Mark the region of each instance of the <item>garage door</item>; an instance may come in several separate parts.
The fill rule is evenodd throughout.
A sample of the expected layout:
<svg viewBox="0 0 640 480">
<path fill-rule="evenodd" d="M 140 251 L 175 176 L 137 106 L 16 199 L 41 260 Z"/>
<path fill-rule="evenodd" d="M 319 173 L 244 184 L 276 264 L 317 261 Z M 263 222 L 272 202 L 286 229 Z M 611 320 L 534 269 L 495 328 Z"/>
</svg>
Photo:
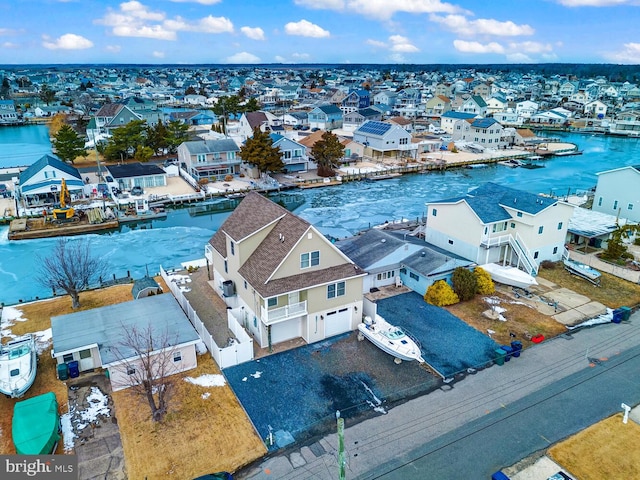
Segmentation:
<svg viewBox="0 0 640 480">
<path fill-rule="evenodd" d="M 351 330 L 351 316 L 349 307 L 335 311 L 332 311 L 325 314 L 325 338 L 349 331 Z"/>
<path fill-rule="evenodd" d="M 295 338 L 301 337 L 301 318 L 294 318 L 296 319 L 289 320 L 271 325 L 271 343 L 275 344 Z"/>
</svg>

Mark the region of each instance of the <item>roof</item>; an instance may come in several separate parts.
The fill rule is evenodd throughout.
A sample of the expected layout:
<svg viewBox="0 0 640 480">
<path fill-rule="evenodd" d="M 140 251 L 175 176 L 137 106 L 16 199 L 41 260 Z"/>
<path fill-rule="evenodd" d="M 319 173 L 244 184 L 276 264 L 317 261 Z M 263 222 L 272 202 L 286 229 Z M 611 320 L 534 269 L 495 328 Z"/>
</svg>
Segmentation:
<svg viewBox="0 0 640 480">
<path fill-rule="evenodd" d="M 441 118 L 448 118 L 461 119 L 466 120 L 475 118 L 478 115 L 471 113 L 452 111 L 448 111 L 441 115 Z"/>
<path fill-rule="evenodd" d="M 166 172 L 158 166 L 154 164 L 132 163 L 131 164 L 113 165 L 109 165 L 107 168 L 108 170 L 114 178 L 126 178 L 156 175 L 166 175 Z"/>
<path fill-rule="evenodd" d="M 198 341 L 199 337 L 175 298 L 170 294 L 161 294 L 117 304 L 54 317 L 51 318 L 53 349 L 56 355 L 64 352 L 80 350 L 97 343 L 103 366 L 134 355 L 134 351 L 122 345 L 123 331 L 135 327 L 139 330 L 151 328 L 158 343 L 165 336 L 169 347 Z"/>
<path fill-rule="evenodd" d="M 389 123 L 378 121 L 367 121 L 355 130 L 356 133 L 364 134 L 377 135 L 382 136 L 389 131 L 393 126 Z"/>
<path fill-rule="evenodd" d="M 238 242 L 268 226 L 273 226 L 269 232 L 238 270 L 239 274 L 264 298 L 344 279 L 362 275 L 363 271 L 351 263 L 344 264 L 320 270 L 316 270 L 273 280 L 271 276 L 301 238 L 311 229 L 321 236 L 309 223 L 256 192 L 249 192 L 209 241 L 210 245 L 223 257 L 227 257 L 226 238 L 227 234 L 233 241 Z"/>
<path fill-rule="evenodd" d="M 499 123 L 493 118 L 481 118 L 473 121 L 471 124 L 472 127 L 478 128 L 482 129 L 487 128 Z"/>
<path fill-rule="evenodd" d="M 224 139 L 212 140 L 194 141 L 184 142 L 184 144 L 191 155 L 202 154 L 226 152 L 238 152 L 239 148 L 235 141 L 225 137 Z"/>
<path fill-rule="evenodd" d="M 265 113 L 261 111 L 256 111 L 254 112 L 247 112 L 244 114 L 250 127 L 254 129 L 258 127 L 265 122 L 268 122 L 268 119 Z"/>
<path fill-rule="evenodd" d="M 142 278 L 135 280 L 132 289 L 132 296 L 137 299 L 140 292 L 144 291 L 146 289 L 160 289 L 159 284 L 151 277 L 146 276 Z"/>
<path fill-rule="evenodd" d="M 477 95 L 474 95 L 470 97 L 478 106 L 482 108 L 487 106 L 486 102 L 485 101 L 481 96 Z"/>
<path fill-rule="evenodd" d="M 325 104 L 327 105 L 323 105 L 316 107 L 316 108 L 320 110 L 324 113 L 328 115 L 335 114 L 342 114 L 342 112 L 338 106 L 331 104 Z"/>
<path fill-rule="evenodd" d="M 569 221 L 567 231 L 580 236 L 588 238 L 594 238 L 599 236 L 606 235 L 614 231 L 618 228 L 619 219 L 612 215 L 579 207 L 575 207 L 571 218 Z"/>
<path fill-rule="evenodd" d="M 98 117 L 105 117 L 110 118 L 115 116 L 124 106 L 118 103 L 109 103 L 102 106 L 98 111 L 95 116 Z"/>
<path fill-rule="evenodd" d="M 20 173 L 20 184 L 24 185 L 27 181 L 38 173 L 47 166 L 55 168 L 67 174 L 80 180 L 81 182 L 82 178 L 79 172 L 76 168 L 69 165 L 51 154 L 46 154 L 38 160 Z"/>
<path fill-rule="evenodd" d="M 389 263 L 393 261 L 391 258 L 396 251 L 402 248 L 406 244 L 402 240 L 394 237 L 379 229 L 370 229 L 364 233 L 341 240 L 337 241 L 334 245 L 338 248 L 357 265 L 365 270 L 375 269 L 377 263 L 384 259 Z M 407 255 L 406 254 L 395 260 L 397 263 Z"/>
</svg>

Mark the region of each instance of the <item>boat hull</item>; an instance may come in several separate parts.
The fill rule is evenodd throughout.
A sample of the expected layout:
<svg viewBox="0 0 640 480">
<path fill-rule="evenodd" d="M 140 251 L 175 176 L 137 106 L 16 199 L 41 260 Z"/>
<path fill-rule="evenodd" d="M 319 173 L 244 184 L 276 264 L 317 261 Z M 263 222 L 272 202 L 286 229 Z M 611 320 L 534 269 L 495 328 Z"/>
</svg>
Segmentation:
<svg viewBox="0 0 640 480">
<path fill-rule="evenodd" d="M 566 270 L 575 275 L 579 276 L 588 280 L 595 284 L 599 284 L 601 276 L 600 272 L 587 265 L 583 263 L 568 259 L 564 259 L 563 262 Z"/>
<path fill-rule="evenodd" d="M 28 335 L 12 341 L 1 347 L 0 354 L 0 393 L 13 398 L 21 398 L 25 393 L 34 383 L 37 371 L 37 352 L 33 335 Z"/>
<path fill-rule="evenodd" d="M 366 338 L 377 347 L 397 359 L 407 361 L 417 361 L 424 364 L 420 349 L 416 343 L 400 329 L 387 323 L 382 317 L 376 316 L 376 320 L 373 324 L 361 323 L 357 326 L 361 335 Z M 392 339 L 388 338 L 385 333 L 393 329 L 395 332 L 400 331 L 404 335 Z"/>
<path fill-rule="evenodd" d="M 515 267 L 509 266 L 503 266 L 495 264 L 487 264 L 479 266 L 489 273 L 493 281 L 500 283 L 516 287 L 525 289 L 538 284 L 534 277 Z"/>
</svg>

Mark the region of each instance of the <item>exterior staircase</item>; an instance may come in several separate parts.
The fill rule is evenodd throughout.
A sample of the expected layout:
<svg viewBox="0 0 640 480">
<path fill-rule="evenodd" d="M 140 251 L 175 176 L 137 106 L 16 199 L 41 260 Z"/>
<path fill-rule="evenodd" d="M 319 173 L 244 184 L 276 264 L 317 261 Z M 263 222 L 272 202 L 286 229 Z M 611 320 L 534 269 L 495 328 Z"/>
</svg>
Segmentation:
<svg viewBox="0 0 640 480">
<path fill-rule="evenodd" d="M 538 270 L 538 265 L 523 240 L 517 232 L 515 237 L 511 234 L 487 238 L 481 245 L 488 249 L 494 247 L 502 246 L 508 244 L 518 258 L 518 268 L 533 276 L 537 276 Z"/>
</svg>

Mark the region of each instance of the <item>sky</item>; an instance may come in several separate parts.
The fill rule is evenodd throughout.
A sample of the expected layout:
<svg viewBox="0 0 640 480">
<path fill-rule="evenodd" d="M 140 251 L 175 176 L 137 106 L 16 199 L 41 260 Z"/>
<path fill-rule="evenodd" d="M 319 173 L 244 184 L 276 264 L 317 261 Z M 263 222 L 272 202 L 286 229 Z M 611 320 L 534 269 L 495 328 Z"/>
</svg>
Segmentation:
<svg viewBox="0 0 640 480">
<path fill-rule="evenodd" d="M 408 0 L 149 0 L 145 1 L 45 0 L 0 0 L 0 64 L 199 64 L 316 63 L 427 64 L 546 63 L 551 62 L 640 64 L 640 0 Z"/>
</svg>

